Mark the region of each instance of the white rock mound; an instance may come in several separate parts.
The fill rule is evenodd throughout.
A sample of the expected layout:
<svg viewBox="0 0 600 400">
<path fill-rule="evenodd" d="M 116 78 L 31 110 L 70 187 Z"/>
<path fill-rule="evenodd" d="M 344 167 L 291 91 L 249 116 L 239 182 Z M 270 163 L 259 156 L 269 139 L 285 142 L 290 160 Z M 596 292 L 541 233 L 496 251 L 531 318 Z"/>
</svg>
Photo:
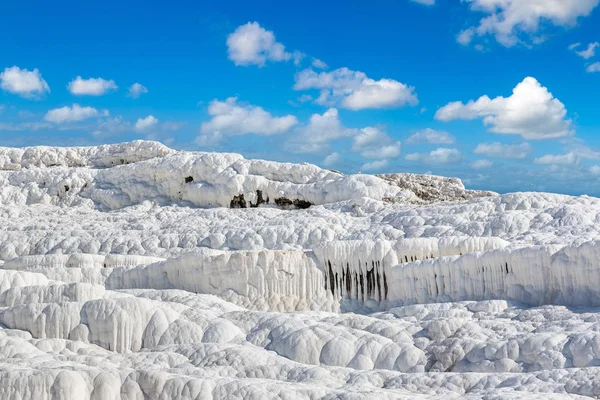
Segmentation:
<svg viewBox="0 0 600 400">
<path fill-rule="evenodd" d="M 0 399 L 357 399 L 518 399 L 600 398 L 600 199 L 540 193 L 498 194 L 466 190 L 459 179 L 407 174 L 346 176 L 314 166 L 243 159 L 242 155 L 175 151 L 155 142 L 137 142 L 93 147 L 0 148 Z"/>
</svg>

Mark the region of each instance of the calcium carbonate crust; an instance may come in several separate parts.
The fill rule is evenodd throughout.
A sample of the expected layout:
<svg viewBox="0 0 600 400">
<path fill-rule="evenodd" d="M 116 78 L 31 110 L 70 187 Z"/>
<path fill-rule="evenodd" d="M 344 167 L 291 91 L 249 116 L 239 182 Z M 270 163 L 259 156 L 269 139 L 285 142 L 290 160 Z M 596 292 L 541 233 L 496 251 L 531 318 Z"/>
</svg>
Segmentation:
<svg viewBox="0 0 600 400">
<path fill-rule="evenodd" d="M 513 399 L 600 398 L 600 282 L 599 253 L 600 199 L 541 193 L 499 194 L 466 190 L 459 179 L 407 174 L 345 175 L 313 166 L 248 160 L 239 155 L 174 151 L 156 142 L 141 141 L 96 147 L 0 149 L 0 399 L 416 399 L 420 398 Z"/>
</svg>

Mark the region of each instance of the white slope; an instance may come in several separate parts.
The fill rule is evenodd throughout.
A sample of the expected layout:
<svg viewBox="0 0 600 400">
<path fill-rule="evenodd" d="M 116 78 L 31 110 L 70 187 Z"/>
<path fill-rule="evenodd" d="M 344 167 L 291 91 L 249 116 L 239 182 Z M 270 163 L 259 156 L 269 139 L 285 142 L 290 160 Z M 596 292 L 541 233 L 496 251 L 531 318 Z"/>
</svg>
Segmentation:
<svg viewBox="0 0 600 400">
<path fill-rule="evenodd" d="M 458 179 L 406 174 L 346 176 L 306 164 L 298 165 L 243 159 L 240 155 L 173 151 L 156 142 L 136 142 L 95 147 L 0 149 L 0 399 L 297 399 L 531 398 L 546 399 L 600 397 L 600 243 L 600 199 L 539 193 L 498 194 L 466 190 Z M 265 202 L 256 207 L 260 194 Z"/>
</svg>

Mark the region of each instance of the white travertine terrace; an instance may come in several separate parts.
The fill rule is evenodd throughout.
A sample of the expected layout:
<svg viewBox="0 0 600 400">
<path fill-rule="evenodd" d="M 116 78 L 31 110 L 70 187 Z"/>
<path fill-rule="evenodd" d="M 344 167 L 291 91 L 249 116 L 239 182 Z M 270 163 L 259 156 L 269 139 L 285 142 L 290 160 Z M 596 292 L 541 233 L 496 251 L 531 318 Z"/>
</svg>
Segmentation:
<svg viewBox="0 0 600 400">
<path fill-rule="evenodd" d="M 313 399 L 525 398 L 550 399 L 600 398 L 600 199 L 530 192 L 505 194 L 467 191 L 458 179 L 406 174 L 347 176 L 315 166 L 246 160 L 241 155 L 174 151 L 154 141 L 76 148 L 0 148 L 0 399 Z"/>
</svg>

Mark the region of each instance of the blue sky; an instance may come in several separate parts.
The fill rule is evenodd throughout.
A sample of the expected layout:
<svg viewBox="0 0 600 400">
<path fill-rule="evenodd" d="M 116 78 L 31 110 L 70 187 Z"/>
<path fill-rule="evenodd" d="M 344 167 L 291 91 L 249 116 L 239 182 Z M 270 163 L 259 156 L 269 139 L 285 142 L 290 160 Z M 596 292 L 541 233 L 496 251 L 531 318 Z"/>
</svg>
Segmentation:
<svg viewBox="0 0 600 400">
<path fill-rule="evenodd" d="M 79 2 L 13 2 L 3 5 L 3 22 L 0 29 L 0 146 L 52 145 L 88 145 L 150 138 L 179 149 L 238 152 L 249 158 L 311 163 L 349 173 L 413 172 L 462 177 L 468 187 L 501 191 L 541 190 L 573 194 L 600 195 L 600 116 L 597 97 L 600 87 L 600 0 L 448 0 L 348 1 L 343 8 L 336 3 L 309 1 L 293 4 L 289 2 L 153 2 L 108 0 L 96 5 Z"/>
</svg>

